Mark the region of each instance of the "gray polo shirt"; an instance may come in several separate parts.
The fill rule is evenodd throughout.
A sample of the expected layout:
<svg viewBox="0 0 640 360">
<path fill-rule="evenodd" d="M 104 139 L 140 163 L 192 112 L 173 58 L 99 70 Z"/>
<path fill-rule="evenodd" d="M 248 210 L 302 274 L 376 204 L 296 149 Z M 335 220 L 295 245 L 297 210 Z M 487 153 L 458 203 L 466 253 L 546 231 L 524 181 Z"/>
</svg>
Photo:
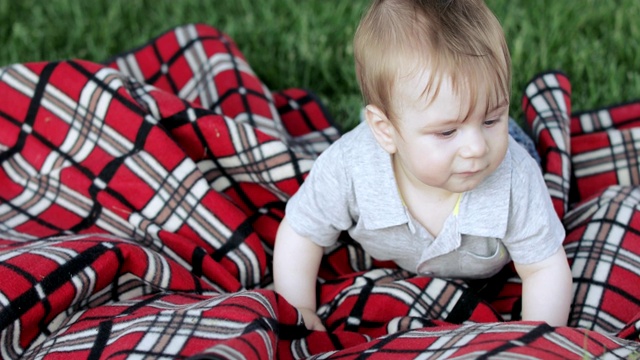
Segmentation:
<svg viewBox="0 0 640 360">
<path fill-rule="evenodd" d="M 511 260 L 521 264 L 530 264 L 546 259 L 558 250 L 565 238 L 565 231 L 554 210 L 538 164 L 516 141 L 511 138 L 505 158 L 498 168 L 476 188 L 461 195 L 457 211 L 446 219 L 441 231 L 435 238 L 411 215 L 402 202 L 397 188 L 390 155 L 378 145 L 366 123 L 362 123 L 342 137 L 320 155 L 302 186 L 289 201 L 286 208 L 287 221 L 296 232 L 322 246 L 331 246 L 335 243 L 341 231 L 346 231 L 373 257 L 380 260 L 392 260 L 406 270 L 432 276 L 464 278 L 489 277 Z"/>
</svg>

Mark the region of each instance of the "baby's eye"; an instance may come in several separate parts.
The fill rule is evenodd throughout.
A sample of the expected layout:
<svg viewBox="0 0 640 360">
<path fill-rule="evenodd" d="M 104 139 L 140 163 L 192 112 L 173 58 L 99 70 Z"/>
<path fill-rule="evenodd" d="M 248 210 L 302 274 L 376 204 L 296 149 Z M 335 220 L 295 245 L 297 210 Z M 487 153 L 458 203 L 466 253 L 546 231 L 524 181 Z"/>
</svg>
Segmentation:
<svg viewBox="0 0 640 360">
<path fill-rule="evenodd" d="M 484 123 L 485 126 L 490 126 L 495 125 L 498 121 L 499 123 L 499 119 L 494 119 L 492 120 L 486 120 Z"/>
<path fill-rule="evenodd" d="M 445 138 L 451 137 L 456 131 L 456 129 L 452 129 L 450 130 L 449 130 L 441 132 L 438 133 L 438 136 Z"/>
</svg>

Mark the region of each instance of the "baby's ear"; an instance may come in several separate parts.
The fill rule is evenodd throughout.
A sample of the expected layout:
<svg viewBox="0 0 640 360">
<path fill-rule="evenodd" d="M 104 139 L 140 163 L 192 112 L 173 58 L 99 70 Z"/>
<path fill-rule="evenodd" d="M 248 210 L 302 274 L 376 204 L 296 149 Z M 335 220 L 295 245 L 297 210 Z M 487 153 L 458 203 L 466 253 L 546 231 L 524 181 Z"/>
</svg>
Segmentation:
<svg viewBox="0 0 640 360">
<path fill-rule="evenodd" d="M 395 140 L 396 136 L 395 135 L 396 129 L 383 111 L 374 105 L 367 105 L 365 108 L 365 119 L 378 143 L 382 148 L 390 154 L 394 154 L 396 151 Z"/>
</svg>

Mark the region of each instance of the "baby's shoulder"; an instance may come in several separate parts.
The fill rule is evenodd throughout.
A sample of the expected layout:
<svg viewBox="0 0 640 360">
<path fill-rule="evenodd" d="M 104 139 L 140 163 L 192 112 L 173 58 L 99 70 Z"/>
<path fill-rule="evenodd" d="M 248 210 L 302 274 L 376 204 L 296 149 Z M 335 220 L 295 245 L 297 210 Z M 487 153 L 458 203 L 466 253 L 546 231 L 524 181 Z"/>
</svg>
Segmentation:
<svg viewBox="0 0 640 360">
<path fill-rule="evenodd" d="M 524 201 L 524 199 L 528 199 L 532 196 L 537 197 L 548 196 L 548 192 L 541 167 L 535 159 L 518 143 L 514 140 L 510 139 L 509 151 L 511 164 L 511 188 L 510 190 L 512 199 L 519 201 Z"/>
<path fill-rule="evenodd" d="M 534 175 L 542 174 L 542 170 L 537 162 L 522 145 L 510 137 L 509 142 L 509 161 L 511 162 L 512 176 L 516 176 L 516 180 L 523 177 L 527 178 Z"/>
<path fill-rule="evenodd" d="M 344 149 L 351 150 L 351 149 L 355 150 L 367 145 L 376 142 L 371 131 L 366 123 L 362 122 L 355 127 L 351 130 L 342 135 L 334 144 Z"/>
<path fill-rule="evenodd" d="M 335 166 L 349 166 L 350 163 L 359 159 L 362 160 L 362 156 L 367 154 L 371 146 L 375 140 L 366 123 L 360 123 L 358 126 L 344 134 L 337 140 L 321 153 L 317 161 L 324 163 L 328 163 Z"/>
</svg>

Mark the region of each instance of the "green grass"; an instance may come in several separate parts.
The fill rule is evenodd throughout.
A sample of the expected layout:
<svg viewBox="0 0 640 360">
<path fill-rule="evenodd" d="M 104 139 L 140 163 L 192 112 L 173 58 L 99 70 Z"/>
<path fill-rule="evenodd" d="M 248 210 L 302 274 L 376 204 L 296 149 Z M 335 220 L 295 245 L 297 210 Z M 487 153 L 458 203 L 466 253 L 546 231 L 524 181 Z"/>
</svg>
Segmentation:
<svg viewBox="0 0 640 360">
<path fill-rule="evenodd" d="M 256 72 L 270 88 L 305 87 L 313 90 L 320 96 L 338 122 L 348 129 L 355 124 L 361 101 L 354 75 L 351 42 L 357 22 L 367 2 L 362 0 L 259 0 L 91 0 L 2 0 L 0 4 L 0 65 L 22 62 L 76 58 L 101 61 L 115 54 L 140 45 L 176 25 L 193 22 L 207 23 L 215 26 L 232 36 Z M 520 100 L 523 87 L 532 76 L 543 70 L 558 69 L 565 71 L 573 82 L 573 110 L 581 110 L 640 98 L 640 23 L 636 20 L 640 11 L 640 2 L 633 0 L 606 1 L 602 0 L 486 0 L 503 24 L 513 59 L 513 91 L 511 113 L 516 119 L 521 119 Z"/>
</svg>

